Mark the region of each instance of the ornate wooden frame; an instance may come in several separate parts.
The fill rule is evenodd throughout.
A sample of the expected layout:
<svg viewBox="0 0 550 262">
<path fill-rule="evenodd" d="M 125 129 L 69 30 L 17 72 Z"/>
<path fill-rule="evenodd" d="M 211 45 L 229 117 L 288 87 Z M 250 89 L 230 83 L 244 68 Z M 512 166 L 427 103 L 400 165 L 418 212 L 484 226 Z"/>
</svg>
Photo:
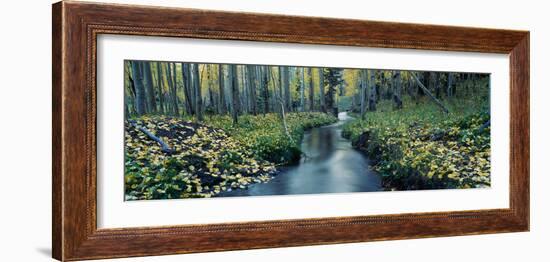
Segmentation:
<svg viewBox="0 0 550 262">
<path fill-rule="evenodd" d="M 431 237 L 525 231 L 529 231 L 529 32 L 504 30 L 305 17 L 168 8 L 75 2 L 58 2 L 53 5 L 53 95 L 53 153 L 53 257 L 60 260 L 75 260 L 245 249 Z M 506 209 L 424 213 L 269 221 L 263 222 L 188 225 L 142 228 L 98 229 L 96 225 L 96 43 L 98 34 L 114 34 L 183 37 L 278 42 L 434 50 L 502 53 L 510 55 L 510 133 L 510 207 Z"/>
</svg>

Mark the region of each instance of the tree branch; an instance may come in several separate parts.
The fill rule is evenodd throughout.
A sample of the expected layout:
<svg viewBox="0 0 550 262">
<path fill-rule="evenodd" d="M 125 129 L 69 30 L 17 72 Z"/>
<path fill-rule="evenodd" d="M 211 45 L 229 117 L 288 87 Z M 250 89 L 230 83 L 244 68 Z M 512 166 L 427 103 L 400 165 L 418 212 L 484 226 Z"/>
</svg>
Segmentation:
<svg viewBox="0 0 550 262">
<path fill-rule="evenodd" d="M 170 154 L 174 153 L 175 151 L 168 146 L 164 141 L 155 135 L 145 128 L 137 125 L 138 124 L 134 121 L 129 121 L 130 124 L 137 129 L 145 134 L 151 139 L 155 141 L 160 144 L 161 148 L 161 151 L 165 153 Z"/>
<path fill-rule="evenodd" d="M 433 94 L 420 82 L 415 73 L 411 73 L 411 74 L 416 81 L 417 83 L 430 98 L 446 113 L 447 113 L 448 115 L 449 111 Z"/>
</svg>

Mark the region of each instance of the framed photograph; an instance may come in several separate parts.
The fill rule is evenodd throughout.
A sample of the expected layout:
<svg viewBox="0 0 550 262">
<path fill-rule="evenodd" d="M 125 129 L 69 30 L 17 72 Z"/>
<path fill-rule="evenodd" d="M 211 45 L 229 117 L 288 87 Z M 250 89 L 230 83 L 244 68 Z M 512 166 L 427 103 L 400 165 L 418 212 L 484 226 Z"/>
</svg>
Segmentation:
<svg viewBox="0 0 550 262">
<path fill-rule="evenodd" d="M 529 231 L 529 32 L 506 30 L 305 17 L 62 1 L 53 5 L 53 257 L 62 261 L 384 240 Z"/>
</svg>

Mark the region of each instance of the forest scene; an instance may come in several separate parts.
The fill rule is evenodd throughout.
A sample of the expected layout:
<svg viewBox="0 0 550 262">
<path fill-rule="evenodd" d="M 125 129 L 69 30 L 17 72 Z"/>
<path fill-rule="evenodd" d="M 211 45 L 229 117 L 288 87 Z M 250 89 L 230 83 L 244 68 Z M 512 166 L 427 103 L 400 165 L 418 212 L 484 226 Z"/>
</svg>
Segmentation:
<svg viewBox="0 0 550 262">
<path fill-rule="evenodd" d="M 126 60 L 124 64 L 124 155 L 125 200 L 175 199 L 242 196 L 336 193 L 441 189 L 490 188 L 490 75 L 479 73 L 419 71 L 266 65 L 227 64 Z"/>
</svg>

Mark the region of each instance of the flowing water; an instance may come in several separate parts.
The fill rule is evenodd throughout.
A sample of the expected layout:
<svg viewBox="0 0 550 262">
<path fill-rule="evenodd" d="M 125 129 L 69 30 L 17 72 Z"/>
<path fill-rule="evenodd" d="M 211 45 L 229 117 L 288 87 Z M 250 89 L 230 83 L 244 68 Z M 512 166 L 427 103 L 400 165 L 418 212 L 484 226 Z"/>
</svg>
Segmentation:
<svg viewBox="0 0 550 262">
<path fill-rule="evenodd" d="M 280 168 L 281 173 L 267 183 L 250 185 L 248 189 L 239 189 L 223 193 L 219 196 L 248 196 L 271 195 L 310 194 L 357 192 L 382 191 L 380 176 L 370 169 L 370 160 L 362 153 L 352 148 L 351 142 L 341 136 L 343 124 L 351 119 L 345 111 L 338 115 L 339 121 L 331 125 L 315 128 L 305 133 L 301 146 L 303 154 L 299 164 Z"/>
</svg>

